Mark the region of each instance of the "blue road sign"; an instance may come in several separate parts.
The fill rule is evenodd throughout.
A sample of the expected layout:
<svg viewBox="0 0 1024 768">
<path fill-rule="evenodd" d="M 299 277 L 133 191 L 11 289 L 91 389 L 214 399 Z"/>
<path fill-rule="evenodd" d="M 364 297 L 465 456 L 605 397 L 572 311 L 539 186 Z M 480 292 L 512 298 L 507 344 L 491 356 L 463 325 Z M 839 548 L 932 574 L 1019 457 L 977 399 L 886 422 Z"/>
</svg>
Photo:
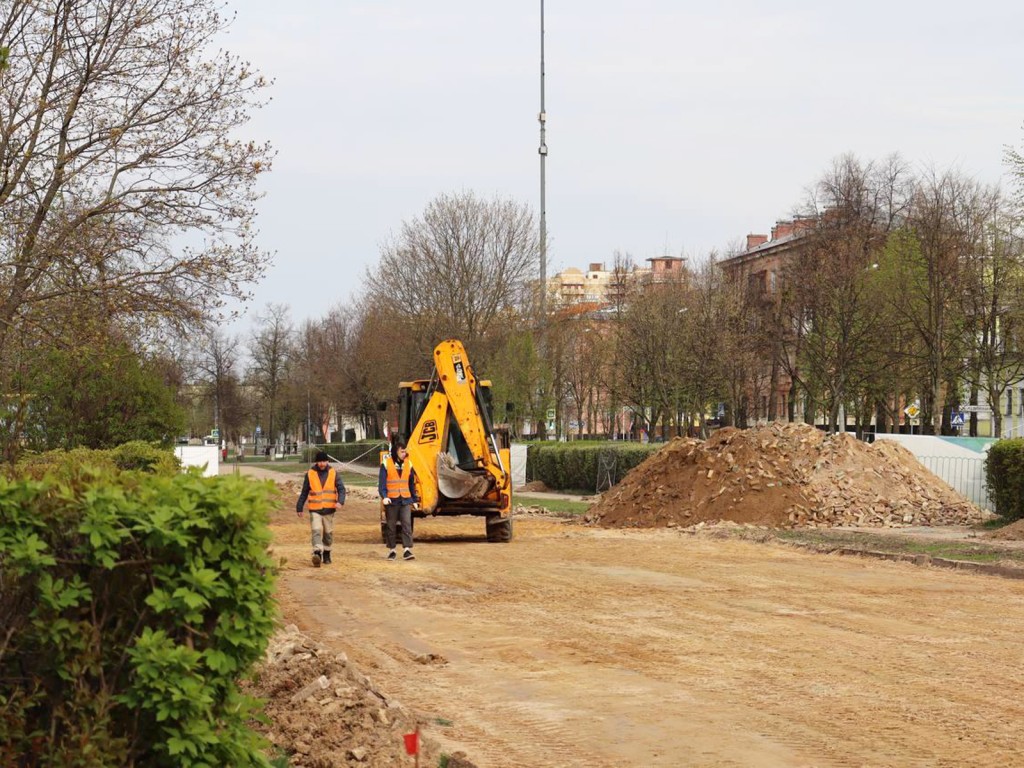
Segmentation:
<svg viewBox="0 0 1024 768">
<path fill-rule="evenodd" d="M 963 413 L 958 411 L 952 411 L 950 422 L 952 427 L 962 427 L 965 423 L 965 418 Z"/>
</svg>

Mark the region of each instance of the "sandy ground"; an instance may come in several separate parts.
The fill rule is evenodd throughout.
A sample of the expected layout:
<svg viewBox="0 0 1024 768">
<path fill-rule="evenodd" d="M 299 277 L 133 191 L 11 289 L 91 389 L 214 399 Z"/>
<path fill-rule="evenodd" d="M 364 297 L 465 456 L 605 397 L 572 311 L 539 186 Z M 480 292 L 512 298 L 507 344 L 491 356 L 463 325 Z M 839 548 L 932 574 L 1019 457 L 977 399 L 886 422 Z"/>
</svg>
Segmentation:
<svg viewBox="0 0 1024 768">
<path fill-rule="evenodd" d="M 1024 766 L 1020 723 L 1024 721 L 1024 583 L 890 562 L 811 554 L 781 546 L 702 538 L 668 530 L 599 530 L 542 518 L 519 517 L 512 544 L 486 544 L 481 518 L 418 521 L 415 562 L 385 562 L 375 503 L 352 495 L 336 524 L 335 566 L 313 569 L 309 563 L 309 525 L 285 508 L 274 516 L 275 552 L 285 559 L 278 590 L 285 617 L 330 646 L 346 653 L 378 686 L 421 715 L 425 733 L 449 751 L 463 749 L 480 768 L 523 766 Z"/>
</svg>

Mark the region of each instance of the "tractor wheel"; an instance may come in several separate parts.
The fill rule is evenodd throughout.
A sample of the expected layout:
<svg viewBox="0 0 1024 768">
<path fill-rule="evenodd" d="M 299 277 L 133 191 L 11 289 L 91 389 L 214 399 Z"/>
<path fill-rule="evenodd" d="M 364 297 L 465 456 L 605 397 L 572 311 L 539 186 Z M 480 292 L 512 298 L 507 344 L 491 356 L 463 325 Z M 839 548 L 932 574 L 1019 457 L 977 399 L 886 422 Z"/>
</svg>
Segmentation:
<svg viewBox="0 0 1024 768">
<path fill-rule="evenodd" d="M 486 524 L 486 533 L 488 542 L 497 543 L 507 543 L 511 541 L 513 537 L 513 525 L 511 515 L 505 519 L 495 515 L 487 517 Z"/>
</svg>

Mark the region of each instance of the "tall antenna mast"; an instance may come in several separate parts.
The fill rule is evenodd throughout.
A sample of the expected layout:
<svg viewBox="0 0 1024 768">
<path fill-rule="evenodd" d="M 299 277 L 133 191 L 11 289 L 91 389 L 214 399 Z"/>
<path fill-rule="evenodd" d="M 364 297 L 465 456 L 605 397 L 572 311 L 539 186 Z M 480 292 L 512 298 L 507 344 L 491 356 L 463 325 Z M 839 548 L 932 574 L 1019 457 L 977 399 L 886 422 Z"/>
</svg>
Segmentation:
<svg viewBox="0 0 1024 768">
<path fill-rule="evenodd" d="M 538 117 L 540 128 L 540 142 L 539 146 L 540 166 L 540 301 L 541 324 L 545 324 L 546 314 L 546 294 L 547 290 L 546 277 L 547 270 L 546 259 L 547 253 L 546 230 L 546 198 L 545 163 L 548 150 L 545 137 L 546 122 L 545 101 L 544 32 L 544 0 L 540 0 L 540 111 Z"/>
</svg>

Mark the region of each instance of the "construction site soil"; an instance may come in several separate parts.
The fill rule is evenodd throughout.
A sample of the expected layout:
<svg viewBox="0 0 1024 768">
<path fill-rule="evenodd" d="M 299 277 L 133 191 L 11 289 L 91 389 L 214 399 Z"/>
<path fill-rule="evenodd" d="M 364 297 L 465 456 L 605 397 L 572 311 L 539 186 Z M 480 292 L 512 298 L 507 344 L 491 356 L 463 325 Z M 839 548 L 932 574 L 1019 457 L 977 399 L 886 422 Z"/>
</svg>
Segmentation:
<svg viewBox="0 0 1024 768">
<path fill-rule="evenodd" d="M 730 524 L 667 528 L 605 528 L 537 515 L 519 516 L 512 544 L 487 544 L 482 519 L 465 517 L 417 521 L 416 561 L 385 561 L 374 490 L 353 487 L 335 525 L 334 565 L 314 568 L 309 561 L 309 523 L 294 516 L 295 479 L 280 484 L 280 503 L 271 520 L 275 554 L 282 562 L 277 592 L 283 626 L 250 690 L 268 701 L 269 722 L 260 726 L 292 768 L 414 765 L 402 746 L 403 734 L 422 729 L 421 765 L 489 768 L 521 766 L 638 766 L 775 767 L 1024 765 L 1019 725 L 1024 719 L 1024 676 L 1019 639 L 1024 628 L 1024 582 L 899 562 L 821 554 L 777 543 L 769 530 Z M 733 529 L 763 534 L 751 540 L 726 534 Z M 780 503 L 773 519 L 789 520 Z"/>
<path fill-rule="evenodd" d="M 869 445 L 847 434 L 829 435 L 807 424 L 775 424 L 746 430 L 727 428 L 718 430 L 706 441 L 678 437 L 635 468 L 589 510 L 586 520 L 607 527 L 681 527 L 721 520 L 775 527 L 867 527 L 975 525 L 990 517 L 923 467 L 910 452 L 895 442 L 881 440 Z"/>
</svg>

